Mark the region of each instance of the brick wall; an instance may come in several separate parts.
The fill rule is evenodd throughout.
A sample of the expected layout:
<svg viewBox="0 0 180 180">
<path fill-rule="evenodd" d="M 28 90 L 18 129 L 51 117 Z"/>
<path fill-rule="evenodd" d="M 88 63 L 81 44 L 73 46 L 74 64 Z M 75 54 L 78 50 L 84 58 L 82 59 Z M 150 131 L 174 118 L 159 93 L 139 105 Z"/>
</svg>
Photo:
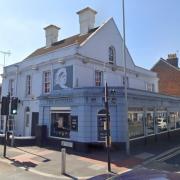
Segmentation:
<svg viewBox="0 0 180 180">
<path fill-rule="evenodd" d="M 152 71 L 157 72 L 159 79 L 159 92 L 164 94 L 171 95 L 180 96 L 180 71 L 175 68 L 174 68 L 161 60 L 152 68 Z"/>
</svg>

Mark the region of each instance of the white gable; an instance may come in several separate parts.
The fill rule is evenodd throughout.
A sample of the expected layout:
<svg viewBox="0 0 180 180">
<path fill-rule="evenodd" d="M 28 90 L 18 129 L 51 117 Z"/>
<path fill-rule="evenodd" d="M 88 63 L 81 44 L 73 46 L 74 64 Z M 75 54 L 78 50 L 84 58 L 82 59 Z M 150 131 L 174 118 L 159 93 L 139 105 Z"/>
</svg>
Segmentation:
<svg viewBox="0 0 180 180">
<path fill-rule="evenodd" d="M 84 42 L 81 45 L 79 51 L 79 53 L 85 56 L 93 58 L 101 61 L 108 62 L 108 49 L 110 46 L 114 46 L 116 50 L 116 64 L 120 66 L 124 66 L 123 57 L 123 40 L 113 19 L 114 18 L 111 18 L 105 23 L 96 31 Z M 135 70 L 134 69 L 134 64 L 132 59 L 127 49 L 126 50 L 126 54 L 127 68 Z"/>
</svg>

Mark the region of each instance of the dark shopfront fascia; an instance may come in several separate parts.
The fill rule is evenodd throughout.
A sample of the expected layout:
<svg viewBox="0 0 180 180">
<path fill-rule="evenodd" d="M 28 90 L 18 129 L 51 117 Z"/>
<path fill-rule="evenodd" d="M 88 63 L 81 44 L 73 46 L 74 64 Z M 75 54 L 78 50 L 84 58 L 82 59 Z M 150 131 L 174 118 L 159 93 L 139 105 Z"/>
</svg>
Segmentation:
<svg viewBox="0 0 180 180">
<path fill-rule="evenodd" d="M 128 117 L 129 131 L 129 135 L 130 141 L 152 136 L 160 134 L 167 133 L 167 134 L 177 130 L 180 130 L 180 113 L 176 111 L 168 111 L 167 108 L 152 108 L 154 107 L 143 109 L 145 108 L 140 107 L 136 108 L 132 107 L 128 107 Z"/>
</svg>

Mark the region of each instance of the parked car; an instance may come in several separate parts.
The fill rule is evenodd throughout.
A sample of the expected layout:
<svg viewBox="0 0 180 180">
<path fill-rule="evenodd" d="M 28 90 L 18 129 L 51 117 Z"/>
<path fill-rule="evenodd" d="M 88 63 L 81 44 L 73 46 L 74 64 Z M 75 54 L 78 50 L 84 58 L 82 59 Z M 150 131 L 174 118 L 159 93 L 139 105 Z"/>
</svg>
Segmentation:
<svg viewBox="0 0 180 180">
<path fill-rule="evenodd" d="M 163 130 L 167 129 L 167 120 L 163 118 L 157 118 L 157 125 L 159 129 Z"/>
</svg>

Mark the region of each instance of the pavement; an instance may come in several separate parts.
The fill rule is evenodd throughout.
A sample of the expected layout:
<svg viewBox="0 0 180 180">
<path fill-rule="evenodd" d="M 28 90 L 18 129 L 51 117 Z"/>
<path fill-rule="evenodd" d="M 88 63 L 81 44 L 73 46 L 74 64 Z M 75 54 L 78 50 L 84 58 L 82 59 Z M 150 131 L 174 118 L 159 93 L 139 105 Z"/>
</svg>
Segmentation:
<svg viewBox="0 0 180 180">
<path fill-rule="evenodd" d="M 138 175 L 140 168 L 144 174 L 149 174 L 145 171 L 152 171 L 148 169 L 158 168 L 157 169 L 156 173 L 161 174 L 165 171 L 171 170 L 171 176 L 179 170 L 180 172 L 180 165 L 173 163 L 178 158 L 173 158 L 179 155 L 180 151 L 180 143 L 176 141 L 170 143 L 167 141 L 165 142 L 160 142 L 155 145 L 150 145 L 133 147 L 133 151 L 131 151 L 131 155 L 126 155 L 124 151 L 119 151 L 115 150 L 111 151 L 111 166 L 112 172 L 108 174 L 107 167 L 107 154 L 105 150 L 99 150 L 95 149 L 89 153 L 71 153 L 67 152 L 66 157 L 66 172 L 63 176 L 61 173 L 61 151 L 52 149 L 47 147 L 41 148 L 36 146 L 24 147 L 7 147 L 7 157 L 3 159 L 3 147 L 4 146 L 0 145 L 0 161 L 14 167 L 19 168 L 34 174 L 38 176 L 42 176 L 48 179 L 89 179 L 94 180 L 96 179 L 101 180 L 113 178 L 120 178 L 119 174 L 133 173 L 136 172 Z M 164 163 L 169 165 L 171 168 L 167 166 L 167 169 L 162 168 Z M 34 180 L 37 178 L 33 178 Z"/>
<path fill-rule="evenodd" d="M 4 146 L 0 145 L 0 161 L 6 162 L 12 165 L 17 167 L 24 168 L 24 170 L 48 177 L 60 179 L 89 179 L 95 176 L 111 177 L 115 174 L 119 173 L 123 173 L 128 171 L 134 166 L 140 162 L 138 158 L 127 157 L 123 152 L 112 152 L 112 156 L 111 159 L 112 163 L 111 167 L 112 169 L 112 173 L 108 173 L 107 171 L 106 152 L 98 151 L 94 153 L 87 154 L 83 153 L 79 154 L 78 153 L 74 154 L 68 153 L 66 155 L 66 175 L 64 176 L 61 175 L 61 151 L 54 150 L 46 148 L 41 148 L 36 146 L 26 147 L 18 147 L 14 148 L 10 147 L 7 147 L 7 158 L 3 158 L 3 147 Z"/>
<path fill-rule="evenodd" d="M 7 163 L 8 162 L 2 162 L 1 160 L 0 165 L 0 179 L 3 180 L 18 180 L 16 179 L 21 180 L 37 180 L 35 179 L 42 180 L 47 180 L 52 179 L 50 180 L 54 179 L 55 180 L 55 178 L 50 178 L 40 175 L 27 171 L 23 170 L 25 169 L 19 168 L 17 167 Z"/>
</svg>

